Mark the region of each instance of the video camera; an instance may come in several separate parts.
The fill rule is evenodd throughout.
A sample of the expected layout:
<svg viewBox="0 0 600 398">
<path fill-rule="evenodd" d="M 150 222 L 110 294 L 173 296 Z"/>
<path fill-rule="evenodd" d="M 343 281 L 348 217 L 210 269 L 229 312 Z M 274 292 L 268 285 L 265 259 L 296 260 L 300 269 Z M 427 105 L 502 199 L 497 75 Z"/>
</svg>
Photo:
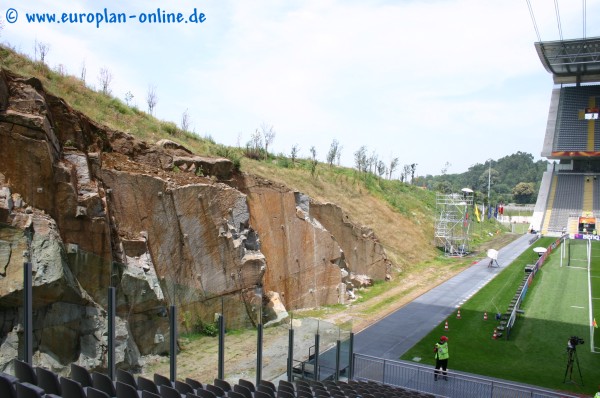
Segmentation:
<svg viewBox="0 0 600 398">
<path fill-rule="evenodd" d="M 577 345 L 584 344 L 584 340 L 583 339 L 578 337 L 579 336 L 572 336 L 568 339 L 567 348 L 569 350 L 575 350 Z"/>
</svg>

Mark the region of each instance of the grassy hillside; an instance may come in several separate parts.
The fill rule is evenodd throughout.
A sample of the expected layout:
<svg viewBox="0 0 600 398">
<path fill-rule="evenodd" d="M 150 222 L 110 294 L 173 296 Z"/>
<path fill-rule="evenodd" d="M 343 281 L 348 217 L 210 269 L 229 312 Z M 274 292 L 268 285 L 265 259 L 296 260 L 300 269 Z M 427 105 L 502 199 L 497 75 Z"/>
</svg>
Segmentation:
<svg viewBox="0 0 600 398">
<path fill-rule="evenodd" d="M 292 168 L 279 166 L 277 160 L 269 162 L 260 162 L 246 158 L 242 159 L 242 170 L 284 184 L 309 195 L 317 201 L 335 203 L 344 209 L 354 221 L 372 228 L 394 262 L 404 268 L 412 264 L 430 259 L 435 256 L 437 251 L 431 244 L 433 233 L 433 213 L 435 205 L 434 193 L 396 181 L 381 180 L 371 175 L 357 175 L 354 170 L 326 165 L 318 165 L 315 174 L 310 173 L 308 162 L 300 161 Z"/>
<path fill-rule="evenodd" d="M 346 211 L 354 222 L 371 227 L 386 249 L 391 260 L 399 266 L 395 270 L 406 276 L 423 273 L 424 267 L 439 266 L 441 274 L 448 275 L 469 264 L 471 260 L 451 260 L 444 258 L 432 244 L 436 193 L 397 181 L 384 180 L 368 173 L 357 173 L 354 169 L 332 166 L 322 163 L 313 164 L 309 159 L 297 159 L 293 162 L 284 156 L 262 156 L 260 161 L 244 157 L 245 149 L 226 147 L 215 142 L 210 138 L 203 138 L 179 128 L 173 122 L 161 121 L 138 109 L 128 106 L 120 99 L 92 90 L 82 81 L 75 77 L 58 73 L 39 62 L 35 62 L 5 47 L 0 46 L 0 66 L 24 76 L 34 76 L 40 80 L 48 92 L 65 99 L 70 106 L 109 128 L 130 133 L 140 139 L 152 142 L 166 138 L 181 143 L 197 154 L 228 157 L 244 172 L 257 175 L 305 193 L 319 201 L 336 203 Z M 475 225 L 473 238 L 476 243 L 487 240 L 501 228 L 492 221 Z M 429 283 L 439 283 L 439 278 L 434 277 Z"/>
</svg>

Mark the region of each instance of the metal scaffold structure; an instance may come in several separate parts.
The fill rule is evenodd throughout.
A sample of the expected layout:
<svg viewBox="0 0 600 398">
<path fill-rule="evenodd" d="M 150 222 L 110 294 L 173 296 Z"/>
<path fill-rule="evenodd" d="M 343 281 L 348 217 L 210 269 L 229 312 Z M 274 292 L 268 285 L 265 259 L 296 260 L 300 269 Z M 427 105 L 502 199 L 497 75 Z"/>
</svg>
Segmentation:
<svg viewBox="0 0 600 398">
<path fill-rule="evenodd" d="M 471 218 L 469 211 L 473 204 L 473 191 L 468 188 L 462 188 L 461 193 L 445 194 L 438 193 L 436 197 L 435 243 L 438 247 L 443 248 L 446 256 L 463 256 L 469 253 L 470 231 Z"/>
</svg>

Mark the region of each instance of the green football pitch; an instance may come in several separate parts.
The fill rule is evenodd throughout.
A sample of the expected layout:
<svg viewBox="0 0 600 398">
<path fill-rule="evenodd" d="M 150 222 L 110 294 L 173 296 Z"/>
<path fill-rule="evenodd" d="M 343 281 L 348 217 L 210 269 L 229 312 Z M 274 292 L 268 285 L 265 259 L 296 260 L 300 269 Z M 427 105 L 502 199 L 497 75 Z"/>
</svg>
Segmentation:
<svg viewBox="0 0 600 398">
<path fill-rule="evenodd" d="M 449 330 L 444 330 L 444 321 L 427 336 L 404 355 L 402 359 L 433 365 L 434 360 L 432 347 L 442 334 L 449 337 L 450 354 L 449 368 L 553 389 L 582 393 L 593 394 L 600 383 L 600 329 L 592 327 L 593 318 L 600 322 L 600 241 L 592 244 L 590 267 L 588 268 L 586 241 L 571 241 L 570 247 L 565 245 L 564 257 L 560 246 L 551 253 L 529 287 L 521 309 L 525 311 L 517 318 L 508 340 L 503 336 L 499 339 L 491 339 L 497 323 L 492 314 L 505 312 L 525 275 L 524 266 L 536 262 L 538 256 L 531 248 L 527 250 L 460 308 L 462 318 L 457 320 L 456 311 L 448 318 Z M 576 356 L 572 372 L 568 372 L 568 358 L 567 342 L 571 336 L 576 336 L 585 342 L 576 346 Z M 534 243 L 535 247 L 548 247 L 556 238 L 543 238 Z M 486 311 L 489 320 L 482 320 Z"/>
</svg>

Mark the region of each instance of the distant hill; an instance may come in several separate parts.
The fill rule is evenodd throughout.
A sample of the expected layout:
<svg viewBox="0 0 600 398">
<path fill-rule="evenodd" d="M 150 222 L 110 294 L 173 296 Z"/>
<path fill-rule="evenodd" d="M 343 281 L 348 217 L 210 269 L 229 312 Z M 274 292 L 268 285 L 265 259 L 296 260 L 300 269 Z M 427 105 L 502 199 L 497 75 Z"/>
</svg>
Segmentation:
<svg viewBox="0 0 600 398">
<path fill-rule="evenodd" d="M 488 180 L 490 184 L 490 199 L 492 203 L 502 202 L 535 203 L 543 173 L 547 168 L 549 162 L 545 160 L 534 161 L 533 155 L 519 151 L 511 155 L 500 158 L 491 162 L 491 168 L 489 161 L 484 164 L 478 163 L 470 167 L 466 172 L 458 174 L 444 174 L 436 176 L 429 175 L 420 178 L 415 182 L 420 186 L 424 186 L 430 189 L 445 192 L 456 192 L 465 187 L 473 189 L 476 193 L 476 201 L 487 201 L 488 185 Z M 514 191 L 521 193 L 520 188 L 529 190 L 525 195 L 513 195 Z"/>
</svg>

